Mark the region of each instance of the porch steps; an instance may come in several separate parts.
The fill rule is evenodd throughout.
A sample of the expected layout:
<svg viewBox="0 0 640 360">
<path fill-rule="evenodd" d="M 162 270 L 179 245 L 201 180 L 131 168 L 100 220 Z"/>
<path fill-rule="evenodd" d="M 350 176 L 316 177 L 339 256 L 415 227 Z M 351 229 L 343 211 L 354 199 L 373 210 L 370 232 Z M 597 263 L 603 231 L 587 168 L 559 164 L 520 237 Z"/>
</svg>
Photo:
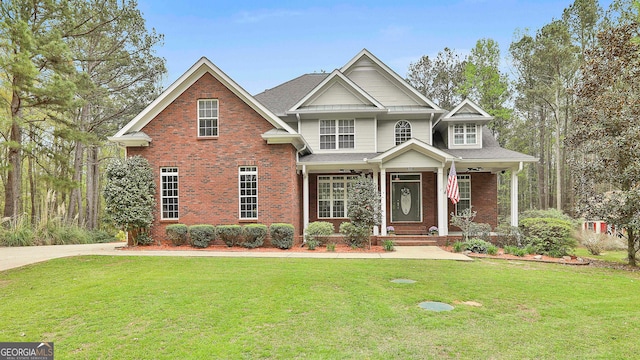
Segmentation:
<svg viewBox="0 0 640 360">
<path fill-rule="evenodd" d="M 393 236 L 378 236 L 379 244 L 386 240 L 392 240 L 396 246 L 434 246 L 443 245 L 446 243 L 447 237 L 445 236 L 435 236 L 413 235 L 397 235 Z"/>
</svg>

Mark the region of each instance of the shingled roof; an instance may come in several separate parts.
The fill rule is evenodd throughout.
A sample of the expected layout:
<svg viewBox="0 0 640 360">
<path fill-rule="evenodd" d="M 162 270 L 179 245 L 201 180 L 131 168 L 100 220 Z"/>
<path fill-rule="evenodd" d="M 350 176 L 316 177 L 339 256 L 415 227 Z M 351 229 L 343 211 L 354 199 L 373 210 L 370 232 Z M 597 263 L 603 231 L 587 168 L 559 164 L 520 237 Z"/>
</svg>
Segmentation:
<svg viewBox="0 0 640 360">
<path fill-rule="evenodd" d="M 298 102 L 314 88 L 322 82 L 329 74 L 327 73 L 312 73 L 310 74 L 305 74 L 261 93 L 255 95 L 254 98 L 264 105 L 272 112 L 278 116 L 286 116 L 285 112 Z"/>
</svg>

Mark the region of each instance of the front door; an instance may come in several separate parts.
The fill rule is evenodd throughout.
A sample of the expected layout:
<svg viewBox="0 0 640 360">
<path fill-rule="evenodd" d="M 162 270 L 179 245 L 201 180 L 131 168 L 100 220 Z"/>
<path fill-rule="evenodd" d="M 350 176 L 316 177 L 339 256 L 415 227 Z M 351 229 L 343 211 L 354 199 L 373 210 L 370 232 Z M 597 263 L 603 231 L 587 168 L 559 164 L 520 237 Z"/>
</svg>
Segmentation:
<svg viewBox="0 0 640 360">
<path fill-rule="evenodd" d="M 421 174 L 392 174 L 391 179 L 391 222 L 421 222 L 422 215 L 421 211 L 422 207 L 421 200 Z"/>
</svg>

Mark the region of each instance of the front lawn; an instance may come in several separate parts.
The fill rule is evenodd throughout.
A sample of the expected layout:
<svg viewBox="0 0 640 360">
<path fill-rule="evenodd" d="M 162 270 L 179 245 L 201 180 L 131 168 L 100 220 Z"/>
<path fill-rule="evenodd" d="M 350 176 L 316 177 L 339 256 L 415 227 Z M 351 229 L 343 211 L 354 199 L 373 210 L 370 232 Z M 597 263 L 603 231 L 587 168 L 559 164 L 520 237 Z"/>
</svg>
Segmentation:
<svg viewBox="0 0 640 360">
<path fill-rule="evenodd" d="M 379 260 L 149 257 L 94 257 L 60 259 L 0 273 L 0 340 L 5 341 L 54 341 L 56 359 L 256 359 L 260 358 L 339 359 L 429 359 L 454 358 L 477 359 L 634 358 L 640 353 L 637 335 L 640 329 L 640 274 L 592 267 L 491 260 L 469 262 L 413 260 Z M 450 312 L 429 312 L 418 307 L 421 301 L 438 301 L 451 304 L 456 308 Z M 390 281 L 397 278 L 417 280 L 415 284 L 397 284 Z M 481 307 L 461 304 L 466 301 L 480 303 Z"/>
</svg>

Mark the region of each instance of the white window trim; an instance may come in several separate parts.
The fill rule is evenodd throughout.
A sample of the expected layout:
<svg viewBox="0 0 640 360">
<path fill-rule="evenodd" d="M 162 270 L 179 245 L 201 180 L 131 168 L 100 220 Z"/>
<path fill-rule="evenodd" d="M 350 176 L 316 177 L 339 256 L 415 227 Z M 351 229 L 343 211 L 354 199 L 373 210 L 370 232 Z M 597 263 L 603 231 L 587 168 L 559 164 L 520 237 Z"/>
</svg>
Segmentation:
<svg viewBox="0 0 640 360">
<path fill-rule="evenodd" d="M 394 143 L 396 146 L 410 140 L 413 136 L 413 128 L 411 123 L 407 120 L 400 120 L 395 123 L 394 128 L 393 137 L 394 135 Z M 399 124 L 403 122 L 408 125 L 409 134 L 408 132 L 408 138 L 403 141 L 399 142 L 398 141 L 398 134 L 397 132 Z"/>
<path fill-rule="evenodd" d="M 197 125 L 196 129 L 198 138 L 217 138 L 219 135 L 220 126 L 219 111 L 219 100 L 214 98 L 209 99 L 198 99 L 197 104 Z M 216 135 L 200 135 L 200 109 L 201 101 L 214 101 L 216 105 L 216 110 L 217 116 L 208 118 L 201 118 L 208 120 L 215 120 L 216 122 L 215 131 Z"/>
<path fill-rule="evenodd" d="M 482 148 L 482 139 L 483 125 L 471 122 L 457 122 L 459 123 L 448 124 L 448 133 L 447 137 L 448 141 L 448 149 L 478 149 Z M 476 130 L 476 143 L 470 144 L 466 142 L 466 135 L 470 133 L 466 131 L 466 126 L 469 124 L 475 124 Z M 455 125 L 465 125 L 464 134 L 464 140 L 465 144 L 455 144 Z"/>
<path fill-rule="evenodd" d="M 320 151 L 343 150 L 356 150 L 356 118 L 342 118 L 340 119 L 319 119 L 318 124 L 318 148 Z M 353 133 L 343 134 L 339 133 L 339 122 L 342 121 L 353 121 Z M 323 121 L 334 121 L 334 134 L 322 134 L 321 131 Z M 340 147 L 340 135 L 353 135 L 353 147 Z M 334 148 L 322 148 L 322 136 L 334 136 L 335 146 Z"/>
<path fill-rule="evenodd" d="M 316 191 L 316 214 L 318 219 L 341 219 L 348 218 L 348 199 L 349 183 L 355 179 L 355 176 L 341 175 L 319 175 L 317 178 Z M 320 211 L 320 183 L 329 183 L 330 195 L 330 215 L 329 217 L 321 216 Z M 335 200 L 344 200 L 344 217 L 338 217 L 334 216 L 334 208 L 333 204 Z M 333 185 L 335 183 L 343 183 L 345 188 L 344 195 L 343 199 L 338 199 L 334 198 Z M 329 179 L 320 180 L 324 177 L 328 177 Z"/>
<path fill-rule="evenodd" d="M 467 198 L 463 198 L 462 196 L 462 192 L 460 192 L 460 197 L 459 202 L 455 204 L 455 214 L 459 215 L 458 208 L 458 204 L 463 200 L 468 200 L 469 202 L 469 207 L 471 210 L 472 202 L 472 196 L 471 179 L 471 175 L 466 174 L 468 175 L 457 175 L 458 186 L 460 186 L 460 184 L 464 182 L 469 184 L 469 197 Z"/>
<path fill-rule="evenodd" d="M 160 167 L 160 208 L 161 220 L 178 220 L 180 215 L 179 208 L 179 171 L 177 167 Z M 163 193 L 163 187 L 165 183 L 164 178 L 166 176 L 176 176 L 176 181 L 175 181 L 177 188 L 176 190 L 177 194 L 176 196 L 165 196 Z M 177 213 L 177 217 L 164 217 L 164 199 L 172 199 L 174 198 L 176 199 L 176 208 L 175 212 Z M 175 169 L 175 171 L 166 171 L 171 169 L 171 170 Z"/>
<path fill-rule="evenodd" d="M 238 215 L 240 220 L 254 220 L 258 219 L 259 197 L 258 170 L 257 166 L 239 166 L 238 169 Z M 255 175 L 256 195 L 242 195 L 241 179 L 243 175 Z M 242 198 L 253 198 L 255 197 L 255 217 L 243 217 L 242 210 Z"/>
</svg>

